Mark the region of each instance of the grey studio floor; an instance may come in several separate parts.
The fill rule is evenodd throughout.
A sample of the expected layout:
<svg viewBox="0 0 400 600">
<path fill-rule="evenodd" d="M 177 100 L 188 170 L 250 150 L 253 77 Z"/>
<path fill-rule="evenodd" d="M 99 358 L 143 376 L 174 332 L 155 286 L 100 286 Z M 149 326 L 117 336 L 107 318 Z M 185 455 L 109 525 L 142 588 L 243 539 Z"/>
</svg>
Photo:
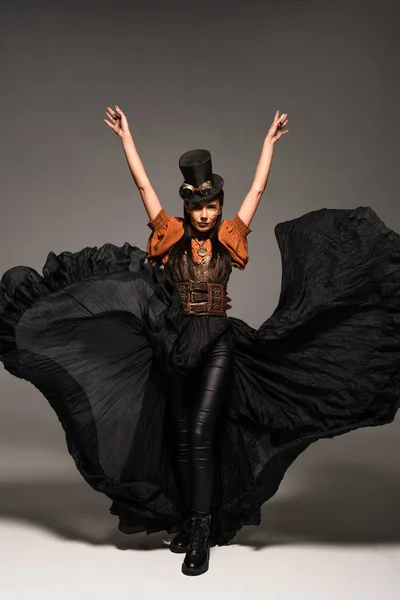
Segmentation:
<svg viewBox="0 0 400 600">
<path fill-rule="evenodd" d="M 107 600 L 117 598 L 129 600 L 166 599 L 259 598 L 274 600 L 368 599 L 399 599 L 400 579 L 400 468 L 399 463 L 400 419 L 383 427 L 359 430 L 331 440 L 320 440 L 301 455 L 288 471 L 277 494 L 263 508 L 262 525 L 244 528 L 228 546 L 212 548 L 209 572 L 199 577 L 185 577 L 180 570 L 182 556 L 170 553 L 166 544 L 168 536 L 163 534 L 126 536 L 117 530 L 117 519 L 109 514 L 109 500 L 93 490 L 81 479 L 65 446 L 64 435 L 54 414 L 42 405 L 46 401 L 25 382 L 13 380 L 0 412 L 0 555 L 1 559 L 0 596 L 2 600 Z M 11 405 L 18 401 L 22 407 L 17 416 Z M 9 375 L 3 372 L 0 379 L 8 379 Z"/>
</svg>

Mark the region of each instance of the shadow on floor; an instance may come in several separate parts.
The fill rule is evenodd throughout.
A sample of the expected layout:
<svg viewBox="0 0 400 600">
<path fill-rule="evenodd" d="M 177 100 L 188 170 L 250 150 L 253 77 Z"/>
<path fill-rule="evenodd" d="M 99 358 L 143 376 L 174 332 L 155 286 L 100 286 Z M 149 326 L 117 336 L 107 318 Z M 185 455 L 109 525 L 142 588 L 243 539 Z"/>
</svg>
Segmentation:
<svg viewBox="0 0 400 600">
<path fill-rule="evenodd" d="M 258 549 L 277 544 L 297 543 L 370 544 L 400 542 L 400 520 L 398 516 L 398 508 L 400 501 L 400 480 L 390 471 L 368 465 L 330 462 L 307 470 L 307 479 L 303 490 L 288 498 L 281 498 L 279 493 L 263 506 L 261 526 L 243 528 L 231 543 Z M 96 545 L 111 545 L 122 550 L 156 550 L 167 546 L 165 540 L 171 537 L 164 532 L 149 535 L 142 533 L 128 536 L 117 531 L 118 519 L 107 512 L 112 501 L 92 490 L 83 480 L 76 482 L 17 482 L 0 484 L 0 517 L 5 520 L 16 520 L 40 527 L 65 539 L 80 541 Z"/>
</svg>

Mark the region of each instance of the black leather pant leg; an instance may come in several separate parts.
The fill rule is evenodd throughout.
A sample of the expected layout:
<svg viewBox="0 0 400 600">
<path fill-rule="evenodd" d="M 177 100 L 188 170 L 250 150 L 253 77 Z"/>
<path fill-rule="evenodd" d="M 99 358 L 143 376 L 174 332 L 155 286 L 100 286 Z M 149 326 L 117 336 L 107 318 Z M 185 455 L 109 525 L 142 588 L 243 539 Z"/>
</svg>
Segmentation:
<svg viewBox="0 0 400 600">
<path fill-rule="evenodd" d="M 207 514 L 210 509 L 213 479 L 213 439 L 216 423 L 226 398 L 226 392 L 230 381 L 232 365 L 232 352 L 229 332 L 219 338 L 211 350 L 206 360 L 198 371 L 191 376 L 177 376 L 173 378 L 172 395 L 172 414 L 175 425 L 176 437 L 176 455 L 181 482 L 181 487 L 185 497 L 185 505 L 190 507 L 192 512 L 196 514 Z"/>
<path fill-rule="evenodd" d="M 192 472 L 192 512 L 196 514 L 209 514 L 213 481 L 213 441 L 216 423 L 223 407 L 231 376 L 232 362 L 232 353 L 229 333 L 221 337 L 213 347 L 200 373 L 198 384 L 198 391 L 194 399 L 190 432 L 190 440 Z"/>
</svg>

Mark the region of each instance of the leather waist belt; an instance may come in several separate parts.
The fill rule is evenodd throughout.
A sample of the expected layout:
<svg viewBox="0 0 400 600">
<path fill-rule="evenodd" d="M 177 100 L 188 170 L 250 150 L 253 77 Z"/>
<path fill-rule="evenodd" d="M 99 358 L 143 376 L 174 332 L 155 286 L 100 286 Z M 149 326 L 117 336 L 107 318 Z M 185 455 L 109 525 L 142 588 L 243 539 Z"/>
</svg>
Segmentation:
<svg viewBox="0 0 400 600">
<path fill-rule="evenodd" d="M 175 284 L 182 298 L 184 310 L 184 314 L 227 316 L 225 311 L 231 308 L 230 302 L 231 300 L 227 295 L 227 285 L 222 283 L 212 282 L 182 281 L 176 281 Z"/>
</svg>

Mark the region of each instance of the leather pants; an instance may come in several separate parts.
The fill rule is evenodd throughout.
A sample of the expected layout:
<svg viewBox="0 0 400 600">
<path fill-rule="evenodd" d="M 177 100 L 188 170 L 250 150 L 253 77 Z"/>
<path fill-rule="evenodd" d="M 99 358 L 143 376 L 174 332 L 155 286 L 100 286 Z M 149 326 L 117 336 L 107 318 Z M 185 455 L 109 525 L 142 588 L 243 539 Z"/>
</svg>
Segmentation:
<svg viewBox="0 0 400 600">
<path fill-rule="evenodd" d="M 227 331 L 214 344 L 202 365 L 191 373 L 186 375 L 173 374 L 172 381 L 171 409 L 175 435 L 175 444 L 177 473 L 184 502 L 184 510 L 188 513 L 202 515 L 209 513 L 212 493 L 213 475 L 213 441 L 217 420 L 223 407 L 231 375 L 232 361 L 232 351 L 230 335 Z"/>
</svg>

